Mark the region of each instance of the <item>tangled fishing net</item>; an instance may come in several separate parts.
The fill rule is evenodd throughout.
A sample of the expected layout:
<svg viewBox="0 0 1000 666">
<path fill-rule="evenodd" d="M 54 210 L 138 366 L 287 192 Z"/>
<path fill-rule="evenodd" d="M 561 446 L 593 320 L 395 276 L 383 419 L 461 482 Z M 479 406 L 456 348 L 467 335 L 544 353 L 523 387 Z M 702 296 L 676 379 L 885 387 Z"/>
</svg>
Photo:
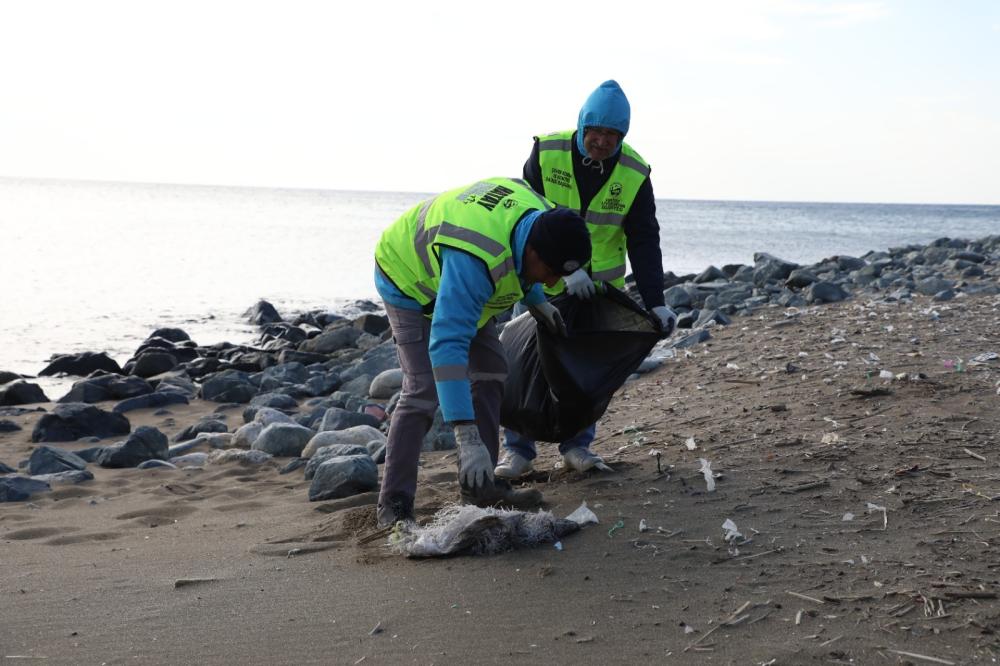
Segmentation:
<svg viewBox="0 0 1000 666">
<path fill-rule="evenodd" d="M 470 505 L 454 506 L 443 508 L 429 524 L 422 526 L 415 523 L 397 523 L 389 537 L 389 547 L 395 552 L 414 558 L 438 557 L 462 554 L 489 555 L 524 547 L 556 542 L 564 536 L 579 530 L 584 521 L 557 518 L 549 511 L 540 511 L 535 513 L 491 508 L 482 508 Z M 585 522 L 596 522 L 596 517 L 588 518 Z"/>
</svg>

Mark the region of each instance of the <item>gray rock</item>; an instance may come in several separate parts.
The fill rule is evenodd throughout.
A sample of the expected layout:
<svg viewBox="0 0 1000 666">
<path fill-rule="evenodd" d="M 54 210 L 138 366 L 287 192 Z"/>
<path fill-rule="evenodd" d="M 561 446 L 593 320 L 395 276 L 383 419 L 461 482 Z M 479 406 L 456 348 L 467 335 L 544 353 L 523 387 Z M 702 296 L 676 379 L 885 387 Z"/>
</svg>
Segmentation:
<svg viewBox="0 0 1000 666">
<path fill-rule="evenodd" d="M 962 278 L 967 279 L 981 277 L 986 274 L 984 270 L 980 265 L 972 265 L 964 270 L 961 274 Z"/>
<path fill-rule="evenodd" d="M 320 501 L 345 497 L 373 490 L 378 487 L 378 472 L 376 464 L 369 455 L 350 456 L 329 458 L 316 469 L 309 491 L 309 501 Z"/>
<path fill-rule="evenodd" d="M 264 391 L 272 391 L 283 386 L 298 384 L 302 384 L 309 378 L 310 374 L 305 365 L 299 362 L 293 361 L 270 367 L 260 373 L 260 388 Z"/>
<path fill-rule="evenodd" d="M 41 388 L 36 384 L 18 379 L 0 386 L 0 406 L 8 406 L 49 402 L 49 400 Z"/>
<path fill-rule="evenodd" d="M 155 428 L 150 426 L 139 426 L 128 438 L 125 442 L 106 447 L 102 451 L 98 457 L 97 464 L 106 468 L 131 468 L 151 459 L 166 459 L 168 452 L 167 436 Z"/>
<path fill-rule="evenodd" d="M 798 264 L 781 259 L 766 253 L 754 253 L 754 260 L 755 264 L 753 274 L 753 283 L 759 286 L 774 281 L 782 281 L 788 278 L 791 272 L 800 266 Z"/>
<path fill-rule="evenodd" d="M 250 380 L 248 373 L 237 370 L 226 370 L 207 376 L 203 381 L 200 392 L 203 399 L 219 402 L 230 402 L 244 404 L 249 402 L 257 393 L 257 389 Z"/>
<path fill-rule="evenodd" d="M 14 422 L 6 419 L 0 419 L 0 433 L 5 433 L 14 432 L 22 430 L 21 426 Z"/>
<path fill-rule="evenodd" d="M 312 430 L 294 423 L 273 423 L 264 428 L 252 445 L 252 449 L 262 451 L 277 457 L 300 457 L 303 450 L 314 434 Z"/>
<path fill-rule="evenodd" d="M 209 457 L 209 464 L 221 464 L 229 462 L 236 462 L 242 464 L 250 464 L 257 465 L 265 463 L 272 460 L 273 456 L 266 452 L 259 450 L 252 450 L 231 449 L 227 450 L 213 452 Z"/>
<path fill-rule="evenodd" d="M 728 325 L 732 322 L 730 318 L 717 310 L 704 310 L 695 323 L 693 328 L 702 328 L 706 326 L 711 322 L 721 325 Z"/>
<path fill-rule="evenodd" d="M 969 251 L 960 251 L 951 256 L 953 259 L 962 260 L 979 264 L 986 261 L 987 257 L 981 253 Z"/>
<path fill-rule="evenodd" d="M 83 437 L 93 436 L 103 438 L 129 434 L 131 427 L 126 416 L 105 411 L 91 405 L 80 403 L 57 404 L 52 412 L 41 417 L 32 431 L 32 442 L 57 442 L 74 441 Z"/>
<path fill-rule="evenodd" d="M 333 445 L 321 447 L 308 461 L 305 468 L 304 477 L 307 480 L 312 479 L 317 468 L 328 459 L 335 457 L 340 457 L 356 455 L 360 455 L 371 456 L 365 446 L 350 444 L 333 444 Z"/>
<path fill-rule="evenodd" d="M 685 285 L 679 284 L 671 287 L 663 292 L 666 304 L 673 309 L 691 307 L 692 301 L 692 297 L 690 292 Z"/>
<path fill-rule="evenodd" d="M 135 358 L 129 369 L 129 374 L 145 378 L 152 377 L 170 371 L 178 365 L 179 361 L 176 356 L 166 351 L 158 350 L 150 350 L 144 352 Z"/>
<path fill-rule="evenodd" d="M 322 354 L 330 354 L 348 347 L 352 347 L 362 332 L 347 323 L 325 331 L 316 337 L 302 343 L 297 350 Z"/>
<path fill-rule="evenodd" d="M 862 259 L 846 255 L 839 255 L 833 258 L 836 261 L 837 269 L 842 272 L 849 272 L 861 269 L 866 265 L 864 260 Z"/>
<path fill-rule="evenodd" d="M 916 286 L 916 291 L 921 294 L 931 296 L 940 292 L 952 289 L 955 285 L 954 281 L 939 277 L 931 276 L 917 281 Z"/>
<path fill-rule="evenodd" d="M 122 400 L 151 393 L 155 390 L 148 381 L 140 377 L 107 374 L 95 377 L 91 377 L 75 382 L 67 393 L 59 399 L 59 403 L 70 403 L 74 402 L 93 403 L 109 400 Z"/>
<path fill-rule="evenodd" d="M 245 449 L 249 449 L 265 427 L 265 424 L 258 422 L 252 422 L 242 426 L 236 430 L 232 442 L 233 447 Z"/>
<path fill-rule="evenodd" d="M 31 479 L 53 485 L 57 484 L 74 485 L 94 479 L 93 473 L 88 470 L 79 470 L 73 469 L 60 472 L 32 475 Z"/>
<path fill-rule="evenodd" d="M 7 502 L 25 501 L 29 499 L 31 495 L 51 490 L 48 483 L 22 476 L 11 476 L 7 477 L 0 477 L 0 503 Z"/>
<path fill-rule="evenodd" d="M 784 283 L 788 286 L 795 288 L 804 288 L 820 280 L 815 274 L 808 270 L 803 268 L 799 268 L 792 271 Z"/>
<path fill-rule="evenodd" d="M 74 453 L 53 447 L 42 445 L 33 450 L 28 462 L 28 471 L 31 476 L 69 471 L 76 471 L 85 469 L 87 462 Z"/>
<path fill-rule="evenodd" d="M 160 408 L 180 404 L 189 404 L 188 397 L 180 393 L 172 391 L 158 391 L 151 393 L 126 399 L 117 403 L 112 410 L 115 413 L 125 413 L 139 409 L 145 409 Z"/>
<path fill-rule="evenodd" d="M 311 396 L 327 396 L 339 388 L 342 384 L 342 378 L 338 373 L 334 372 L 315 373 L 302 385 L 305 392 Z"/>
<path fill-rule="evenodd" d="M 384 371 L 377 375 L 371 383 L 368 393 L 369 396 L 376 399 L 388 399 L 402 388 L 403 377 L 403 373 L 401 369 L 395 368 Z"/>
<path fill-rule="evenodd" d="M 340 408 L 334 407 L 327 410 L 324 415 L 320 424 L 319 431 L 338 430 L 343 430 L 350 427 L 360 425 L 367 425 L 377 428 L 379 424 L 379 420 L 373 416 L 363 413 L 357 412 L 353 412 Z"/>
<path fill-rule="evenodd" d="M 82 353 L 56 355 L 51 358 L 49 364 L 38 373 L 41 376 L 53 376 L 59 374 L 85 376 L 97 370 L 115 374 L 121 374 L 122 370 L 118 363 L 108 356 L 106 352 L 80 352 Z"/>
<path fill-rule="evenodd" d="M 279 474 L 283 475 L 304 467 L 308 464 L 308 459 L 304 458 L 296 458 L 292 460 L 279 470 Z"/>
<path fill-rule="evenodd" d="M 262 299 L 243 314 L 248 317 L 249 323 L 256 325 L 268 324 L 281 322 L 282 318 L 272 304 Z"/>
<path fill-rule="evenodd" d="M 805 292 L 805 298 L 808 303 L 827 303 L 838 302 L 846 299 L 849 295 L 845 290 L 838 285 L 830 282 L 821 281 L 810 285 Z"/>
<path fill-rule="evenodd" d="M 218 418 L 217 414 L 209 417 L 205 417 L 176 434 L 173 439 L 174 443 L 183 442 L 192 439 L 203 433 L 223 433 L 228 432 L 228 426 Z"/>
<path fill-rule="evenodd" d="M 186 454 L 174 457 L 170 457 L 168 461 L 179 468 L 184 466 L 197 467 L 201 467 L 207 464 L 208 454 L 204 452 L 192 452 Z"/>
<path fill-rule="evenodd" d="M 946 289 L 937 293 L 933 296 L 932 300 L 936 302 L 941 302 L 953 300 L 955 297 L 955 291 L 952 289 Z"/>
<path fill-rule="evenodd" d="M 279 410 L 294 411 L 298 409 L 298 402 L 293 398 L 284 393 L 266 393 L 255 396 L 250 402 L 250 407 L 267 407 Z"/>
<path fill-rule="evenodd" d="M 173 469 L 177 469 L 177 466 L 170 462 L 163 460 L 152 459 L 145 461 L 138 465 L 138 469 L 153 469 L 158 468 Z"/>
<path fill-rule="evenodd" d="M 678 319 L 676 325 L 677 329 L 691 329 L 700 315 L 700 310 L 696 309 L 682 313 L 678 315 Z"/>
<path fill-rule="evenodd" d="M 705 329 L 698 329 L 690 334 L 670 344 L 671 348 L 679 349 L 688 348 L 700 343 L 705 342 L 712 338 L 709 331 Z"/>
<path fill-rule="evenodd" d="M 720 280 L 724 280 L 728 281 L 728 277 L 724 272 L 713 265 L 711 265 L 694 278 L 693 282 L 697 284 L 705 283 Z"/>
<path fill-rule="evenodd" d="M 363 397 L 368 395 L 368 390 L 373 380 L 370 375 L 360 375 L 348 381 L 341 385 L 340 391 L 352 394 L 356 396 Z"/>
<path fill-rule="evenodd" d="M 295 423 L 294 419 L 280 410 L 269 407 L 259 407 L 254 415 L 252 422 L 260 423 L 265 426 L 275 423 Z"/>
<path fill-rule="evenodd" d="M 309 458 L 321 448 L 333 445 L 364 445 L 373 440 L 380 440 L 384 442 L 386 438 L 378 429 L 369 425 L 357 425 L 345 429 L 329 431 L 319 431 L 311 439 L 302 453 L 302 457 Z"/>
<path fill-rule="evenodd" d="M 360 361 L 350 367 L 340 371 L 340 376 L 343 381 L 348 381 L 362 375 L 376 376 L 387 369 L 400 368 L 395 343 L 391 339 L 369 350 L 363 354 Z"/>
</svg>

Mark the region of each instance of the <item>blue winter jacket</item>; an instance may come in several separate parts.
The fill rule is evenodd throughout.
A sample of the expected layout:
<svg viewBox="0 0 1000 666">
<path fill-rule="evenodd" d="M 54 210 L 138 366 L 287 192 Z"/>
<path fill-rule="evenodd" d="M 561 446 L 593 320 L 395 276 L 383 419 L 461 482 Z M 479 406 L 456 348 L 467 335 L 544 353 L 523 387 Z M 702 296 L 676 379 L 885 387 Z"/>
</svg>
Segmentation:
<svg viewBox="0 0 1000 666">
<path fill-rule="evenodd" d="M 486 303 L 493 294 L 494 288 L 485 265 L 480 259 L 458 249 L 443 247 L 441 251 L 442 272 L 431 324 L 429 343 L 430 360 L 433 368 L 452 365 L 468 366 L 470 345 L 478 330 L 478 323 Z M 448 422 L 471 420 L 475 417 L 469 379 L 436 381 L 437 392 L 444 420 Z M 394 284 L 376 266 L 375 273 L 375 285 L 384 302 L 399 308 L 421 310 L 421 305 L 398 290 Z M 523 267 L 523 255 L 531 229 L 541 211 L 527 213 L 515 228 L 513 252 L 516 271 L 520 274 Z M 522 285 L 525 295 L 521 302 L 528 306 L 546 301 L 540 284 L 526 284 L 522 278 Z"/>
</svg>

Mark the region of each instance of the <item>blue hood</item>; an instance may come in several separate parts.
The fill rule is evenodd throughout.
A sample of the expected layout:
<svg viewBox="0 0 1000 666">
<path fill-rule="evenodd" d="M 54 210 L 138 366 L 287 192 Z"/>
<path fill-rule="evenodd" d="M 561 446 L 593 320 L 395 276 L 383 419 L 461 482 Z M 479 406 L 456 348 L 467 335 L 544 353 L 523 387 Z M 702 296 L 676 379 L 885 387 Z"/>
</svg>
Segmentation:
<svg viewBox="0 0 1000 666">
<path fill-rule="evenodd" d="M 584 128 L 597 126 L 614 129 L 622 133 L 623 137 L 628 133 L 630 118 L 630 105 L 624 93 L 618 83 L 613 80 L 607 80 L 591 93 L 582 107 L 579 114 L 577 130 L 577 146 L 581 154 L 587 156 L 583 142 Z M 619 150 L 622 145 L 619 141 Z"/>
</svg>

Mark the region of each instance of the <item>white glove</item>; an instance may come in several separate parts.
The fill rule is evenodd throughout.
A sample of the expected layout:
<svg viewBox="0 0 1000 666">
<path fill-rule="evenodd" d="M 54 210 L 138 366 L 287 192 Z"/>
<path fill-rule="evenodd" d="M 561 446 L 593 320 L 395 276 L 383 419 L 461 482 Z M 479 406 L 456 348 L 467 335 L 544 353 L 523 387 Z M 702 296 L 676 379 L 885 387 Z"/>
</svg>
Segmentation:
<svg viewBox="0 0 1000 666">
<path fill-rule="evenodd" d="M 460 424 L 454 426 L 453 430 L 459 451 L 459 479 L 462 486 L 471 489 L 486 485 L 494 479 L 494 466 L 489 453 L 479 433 L 478 428 L 475 424 Z"/>
<path fill-rule="evenodd" d="M 591 298 L 597 289 L 591 277 L 585 270 L 581 268 L 563 278 L 565 283 L 567 292 L 571 295 L 584 300 Z"/>
<path fill-rule="evenodd" d="M 528 310 L 538 323 L 543 324 L 552 334 L 562 337 L 567 337 L 567 330 L 560 311 L 553 305 L 546 301 L 536 305 L 529 306 Z"/>
<path fill-rule="evenodd" d="M 659 320 L 663 331 L 665 335 L 670 335 L 676 326 L 677 316 L 675 312 L 666 305 L 652 308 L 652 312 Z"/>
</svg>

